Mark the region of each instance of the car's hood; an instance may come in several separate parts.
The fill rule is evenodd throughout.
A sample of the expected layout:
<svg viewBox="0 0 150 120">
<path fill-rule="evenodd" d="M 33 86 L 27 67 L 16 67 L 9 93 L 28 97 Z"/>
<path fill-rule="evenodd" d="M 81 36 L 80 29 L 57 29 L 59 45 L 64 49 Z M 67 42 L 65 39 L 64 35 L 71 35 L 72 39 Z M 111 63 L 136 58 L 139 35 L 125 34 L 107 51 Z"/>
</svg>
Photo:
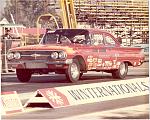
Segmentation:
<svg viewBox="0 0 150 120">
<path fill-rule="evenodd" d="M 46 50 L 44 51 L 55 50 L 63 50 L 67 52 L 73 52 L 73 47 L 65 45 L 60 44 L 62 45 L 55 44 L 51 45 L 45 45 L 39 44 L 37 45 L 31 45 L 19 47 L 13 48 L 9 50 L 12 51 L 38 51 L 42 50 L 40 51 Z"/>
</svg>

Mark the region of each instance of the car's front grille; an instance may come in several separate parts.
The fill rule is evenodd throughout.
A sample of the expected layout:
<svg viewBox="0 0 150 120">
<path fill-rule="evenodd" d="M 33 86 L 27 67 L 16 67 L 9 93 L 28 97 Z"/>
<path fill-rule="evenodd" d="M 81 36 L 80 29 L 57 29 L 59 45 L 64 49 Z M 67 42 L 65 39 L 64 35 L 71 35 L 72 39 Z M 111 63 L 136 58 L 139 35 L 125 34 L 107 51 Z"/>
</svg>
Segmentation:
<svg viewBox="0 0 150 120">
<path fill-rule="evenodd" d="M 21 60 L 45 60 L 49 59 L 52 52 L 55 52 L 53 51 L 20 51 L 21 56 Z"/>
<path fill-rule="evenodd" d="M 52 51 L 21 51 L 19 52 L 23 55 L 27 55 L 36 54 L 34 53 L 39 54 L 50 55 L 48 54 Z"/>
</svg>

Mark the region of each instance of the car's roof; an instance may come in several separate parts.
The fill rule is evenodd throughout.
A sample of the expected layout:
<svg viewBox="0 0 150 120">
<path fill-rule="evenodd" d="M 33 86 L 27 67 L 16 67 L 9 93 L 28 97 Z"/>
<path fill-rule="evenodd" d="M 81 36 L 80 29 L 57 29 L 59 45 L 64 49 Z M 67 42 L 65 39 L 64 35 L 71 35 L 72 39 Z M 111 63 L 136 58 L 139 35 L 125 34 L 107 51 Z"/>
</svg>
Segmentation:
<svg viewBox="0 0 150 120">
<path fill-rule="evenodd" d="M 87 32 L 91 33 L 98 32 L 105 33 L 103 32 L 110 34 L 108 31 L 99 29 L 97 28 L 70 28 L 66 29 L 56 29 L 55 33 L 56 32 L 61 31 L 66 31 L 77 32 L 75 31 L 82 32 Z M 49 31 L 49 29 L 46 30 Z"/>
</svg>

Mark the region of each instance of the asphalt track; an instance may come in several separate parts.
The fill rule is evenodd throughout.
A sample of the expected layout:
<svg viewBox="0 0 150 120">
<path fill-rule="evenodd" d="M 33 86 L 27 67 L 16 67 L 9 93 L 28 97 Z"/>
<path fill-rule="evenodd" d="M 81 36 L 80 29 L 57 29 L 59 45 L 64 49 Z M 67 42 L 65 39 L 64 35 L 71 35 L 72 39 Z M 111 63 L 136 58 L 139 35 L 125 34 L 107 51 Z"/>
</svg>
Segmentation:
<svg viewBox="0 0 150 120">
<path fill-rule="evenodd" d="M 47 107 L 41 108 L 36 108 L 38 107 L 33 108 L 29 107 L 27 109 L 26 107 L 24 112 L 15 114 L 2 116 L 2 119 L 8 119 L 6 120 L 13 119 L 21 120 L 26 119 L 38 119 L 43 120 L 41 119 L 69 120 L 73 120 L 75 119 L 86 120 L 113 119 L 149 119 L 149 97 L 150 96 L 146 95 L 145 96 L 141 96 L 122 99 L 106 101 L 97 103 L 80 105 L 72 106 L 63 108 L 59 108 L 55 109 Z M 86 84 L 103 82 L 112 81 L 117 81 L 119 80 L 112 79 L 110 74 L 101 73 L 89 72 L 83 76 L 81 80 L 77 83 L 70 83 L 65 80 L 66 79 L 64 75 L 57 75 L 53 74 L 45 75 L 39 76 L 41 75 L 34 75 L 29 83 L 22 83 L 18 82 L 18 81 L 15 74 L 11 73 L 12 74 L 2 74 L 2 91 L 17 91 L 17 92 L 22 103 L 24 105 L 27 100 L 33 96 L 33 94 L 37 89 L 54 87 L 63 86 L 67 86 L 77 84 Z M 129 73 L 126 79 L 125 80 L 137 78 L 142 78 L 147 77 L 149 73 L 148 68 L 148 63 L 144 63 L 141 67 L 135 68 L 129 68 Z"/>
</svg>

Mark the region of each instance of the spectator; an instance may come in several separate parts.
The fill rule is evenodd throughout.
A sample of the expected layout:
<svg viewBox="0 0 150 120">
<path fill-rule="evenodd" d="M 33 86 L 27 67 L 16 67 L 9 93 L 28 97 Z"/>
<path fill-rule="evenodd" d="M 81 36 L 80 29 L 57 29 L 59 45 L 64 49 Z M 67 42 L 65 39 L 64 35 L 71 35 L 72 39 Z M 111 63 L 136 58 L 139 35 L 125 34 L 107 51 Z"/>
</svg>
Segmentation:
<svg viewBox="0 0 150 120">
<path fill-rule="evenodd" d="M 5 33 L 2 37 L 2 41 L 1 39 L 2 45 L 2 72 L 8 72 L 5 70 L 7 70 L 6 66 L 7 67 L 6 63 L 7 65 L 6 59 L 6 55 L 9 49 L 11 48 L 12 44 L 12 35 L 11 37 L 10 32 L 11 28 L 10 30 L 7 28 L 5 28 Z"/>
</svg>

